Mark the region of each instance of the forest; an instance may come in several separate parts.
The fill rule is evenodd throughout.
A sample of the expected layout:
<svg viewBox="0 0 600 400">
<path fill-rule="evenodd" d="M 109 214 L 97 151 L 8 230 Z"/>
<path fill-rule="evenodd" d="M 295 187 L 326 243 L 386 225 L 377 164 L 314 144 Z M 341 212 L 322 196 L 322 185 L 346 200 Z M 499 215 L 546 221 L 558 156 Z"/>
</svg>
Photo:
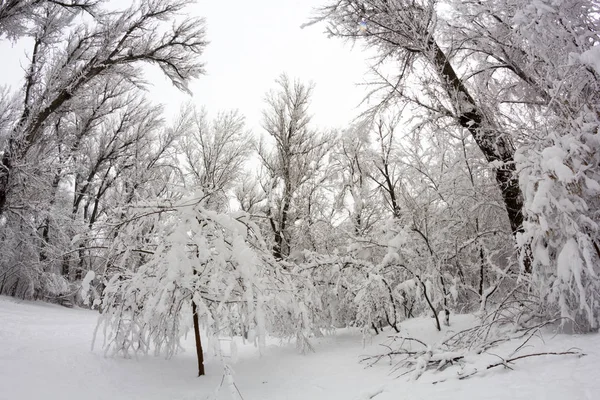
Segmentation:
<svg viewBox="0 0 600 400">
<path fill-rule="evenodd" d="M 434 350 L 410 351 L 397 342 L 379 357 L 398 356 L 417 379 L 425 370 L 457 362 L 465 349 L 488 349 L 514 337 L 526 342 L 533 333 L 550 324 L 565 333 L 596 333 L 600 321 L 600 4 L 594 0 L 327 0 L 306 19 L 306 27 L 326 27 L 324 35 L 371 51 L 367 106 L 336 129 L 319 127 L 312 118 L 320 112 L 310 104 L 316 86 L 281 72 L 264 91 L 261 131 L 250 130 L 242 113 L 234 109 L 211 115 L 191 99 L 172 117 L 148 93 L 147 70 L 159 70 L 173 86 L 185 93 L 191 80 L 207 79 L 203 55 L 211 40 L 203 19 L 187 16 L 191 0 L 137 0 L 130 6 L 102 0 L 4 0 L 0 2 L 0 41 L 28 44 L 27 57 L 18 86 L 0 88 L 0 295 L 99 310 L 95 341 L 107 355 L 131 357 L 141 354 L 176 355 L 186 332 L 194 332 L 198 358 L 198 375 L 205 375 L 202 338 L 241 337 L 261 348 L 269 337 L 292 339 L 301 352 L 313 351 L 313 340 L 341 328 L 353 327 L 369 333 L 400 332 L 405 321 L 427 315 L 439 331 L 463 314 L 477 315 L 477 324 L 449 338 Z"/>
</svg>

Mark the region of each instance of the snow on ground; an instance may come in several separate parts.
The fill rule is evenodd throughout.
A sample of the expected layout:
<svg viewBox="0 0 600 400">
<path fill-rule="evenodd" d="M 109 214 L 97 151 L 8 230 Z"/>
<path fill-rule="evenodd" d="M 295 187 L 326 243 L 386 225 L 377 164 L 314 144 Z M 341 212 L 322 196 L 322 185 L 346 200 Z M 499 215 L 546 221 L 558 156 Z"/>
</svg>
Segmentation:
<svg viewBox="0 0 600 400">
<path fill-rule="evenodd" d="M 522 351 L 563 350 L 576 346 L 588 355 L 584 357 L 539 357 L 519 361 L 511 372 L 498 367 L 465 380 L 453 379 L 454 371 L 424 375 L 419 381 L 409 381 L 406 377 L 397 379 L 390 372 L 390 362 L 382 362 L 372 367 L 359 363 L 361 356 L 379 351 L 378 343 L 385 339 L 385 333 L 365 341 L 359 332 L 344 330 L 335 335 L 314 340 L 316 352 L 305 355 L 298 354 L 293 345 L 269 345 L 262 356 L 250 345 L 238 344 L 238 360 L 232 363 L 235 382 L 244 400 L 415 400 L 460 399 L 595 400 L 600 398 L 600 335 L 574 336 L 548 334 L 533 341 L 535 347 Z M 39 399 L 144 399 L 219 400 L 236 399 L 226 382 L 215 397 L 211 397 L 222 381 L 223 368 L 219 359 L 211 358 L 207 363 L 207 376 L 198 379 L 191 336 L 184 341 L 187 351 L 170 360 L 149 356 L 137 359 L 105 358 L 100 348 L 90 352 L 91 340 L 97 317 L 97 312 L 80 309 L 69 309 L 54 305 L 18 301 L 0 296 L 0 400 Z M 438 336 L 430 318 L 404 322 L 401 329 L 412 335 L 431 339 Z M 456 317 L 451 327 L 455 329 L 469 321 L 469 316 Z M 510 344 L 496 350 L 500 354 L 508 355 Z M 481 363 L 485 367 L 495 356 L 489 355 Z M 431 381 L 449 379 L 434 385 Z M 229 344 L 224 340 L 224 346 L 228 352 Z"/>
</svg>

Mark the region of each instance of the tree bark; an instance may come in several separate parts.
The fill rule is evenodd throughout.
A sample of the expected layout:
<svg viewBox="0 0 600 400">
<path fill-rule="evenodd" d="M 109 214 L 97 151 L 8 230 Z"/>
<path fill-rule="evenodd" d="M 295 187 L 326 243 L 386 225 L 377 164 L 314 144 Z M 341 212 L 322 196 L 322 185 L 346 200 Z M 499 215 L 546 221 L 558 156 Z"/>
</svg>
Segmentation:
<svg viewBox="0 0 600 400">
<path fill-rule="evenodd" d="M 194 301 L 192 299 L 193 323 L 197 357 L 198 365 L 198 376 L 202 376 L 206 374 L 205 373 L 203 351 L 201 340 L 199 327 L 199 323 L 197 311 L 197 307 Z"/>
<path fill-rule="evenodd" d="M 441 327 L 436 309 L 433 305 L 427 293 L 427 288 L 425 284 L 426 283 L 422 281 L 419 276 L 416 276 L 417 280 L 418 279 L 421 284 L 423 291 L 424 296 L 433 314 L 433 318 L 434 318 L 436 323 L 436 327 L 438 331 L 441 331 Z"/>
<path fill-rule="evenodd" d="M 523 232 L 523 197 L 518 182 L 514 160 L 514 150 L 507 137 L 496 131 L 490 123 L 486 121 L 485 115 L 453 68 L 447 56 L 434 40 L 429 40 L 428 47 L 431 59 L 445 85 L 447 93 L 451 100 L 456 101 L 457 117 L 458 123 L 471 134 L 488 162 L 501 162 L 501 165 L 496 168 L 495 179 L 501 191 L 513 235 Z M 531 263 L 526 256 L 525 265 L 525 273 L 531 273 Z"/>
<path fill-rule="evenodd" d="M 275 238 L 275 242 L 272 251 L 273 255 L 276 260 L 281 260 L 289 256 L 290 250 L 288 241 L 286 235 L 286 231 L 288 223 L 288 218 L 291 202 L 292 193 L 289 183 L 286 183 L 282 201 L 283 203 L 280 216 L 276 224 L 274 220 L 271 217 L 271 226 L 274 232 Z"/>
</svg>

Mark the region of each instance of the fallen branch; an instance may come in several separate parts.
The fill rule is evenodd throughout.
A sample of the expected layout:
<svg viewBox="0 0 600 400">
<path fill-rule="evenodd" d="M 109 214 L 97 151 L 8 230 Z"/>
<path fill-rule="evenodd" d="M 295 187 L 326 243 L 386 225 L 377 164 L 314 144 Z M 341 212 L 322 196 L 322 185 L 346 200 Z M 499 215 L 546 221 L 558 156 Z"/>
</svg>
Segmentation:
<svg viewBox="0 0 600 400">
<path fill-rule="evenodd" d="M 412 380 L 418 379 L 427 371 L 441 371 L 453 365 L 459 365 L 464 369 L 467 364 L 465 357 L 468 353 L 475 354 L 481 354 L 486 353 L 498 357 L 501 361 L 487 365 L 486 369 L 491 369 L 496 367 L 503 366 L 508 369 L 512 369 L 511 365 L 516 361 L 526 358 L 553 355 L 575 355 L 580 357 L 586 355 L 578 349 L 571 349 L 561 352 L 543 352 L 514 356 L 515 353 L 524 348 L 534 335 L 538 333 L 542 327 L 554 321 L 547 322 L 530 328 L 524 329 L 515 336 L 507 336 L 482 343 L 474 349 L 448 344 L 456 341 L 457 334 L 437 344 L 428 345 L 417 338 L 393 336 L 388 344 L 380 344 L 388 350 L 381 354 L 364 357 L 360 362 L 368 362 L 370 367 L 387 357 L 392 364 L 394 358 L 398 358 L 390 373 L 404 370 L 398 377 L 410 375 Z M 507 358 L 496 354 L 490 353 L 489 349 L 507 341 L 518 339 L 524 340 Z M 480 372 L 478 369 L 475 368 L 463 375 L 457 376 L 460 380 L 468 378 Z M 478 330 L 469 329 L 458 333 L 458 335 L 470 334 Z M 478 329 L 487 329 L 489 325 L 486 324 Z M 412 349 L 412 342 L 418 345 L 416 349 Z M 443 379 L 432 383 L 440 383 L 447 379 Z M 464 344 L 464 340 L 460 340 L 459 344 Z M 396 342 L 400 342 L 399 347 Z"/>
<path fill-rule="evenodd" d="M 576 355 L 580 357 L 587 355 L 579 351 L 566 351 L 564 352 L 550 352 L 536 353 L 528 354 L 510 358 L 505 360 L 500 361 L 500 362 L 488 365 L 486 369 L 491 369 L 499 366 L 503 366 L 510 369 L 509 365 L 507 364 L 512 363 L 517 360 L 532 357 L 552 355 Z"/>
</svg>

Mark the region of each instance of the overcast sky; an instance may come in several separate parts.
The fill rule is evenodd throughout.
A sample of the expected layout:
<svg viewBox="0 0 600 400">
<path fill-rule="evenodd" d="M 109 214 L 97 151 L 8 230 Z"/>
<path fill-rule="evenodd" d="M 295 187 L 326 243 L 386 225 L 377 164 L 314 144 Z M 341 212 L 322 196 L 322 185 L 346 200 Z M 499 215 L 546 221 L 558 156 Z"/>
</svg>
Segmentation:
<svg viewBox="0 0 600 400">
<path fill-rule="evenodd" d="M 260 113 L 265 92 L 274 86 L 274 80 L 283 72 L 307 82 L 312 80 L 316 85 L 311 109 L 316 123 L 327 126 L 342 126 L 355 116 L 357 106 L 364 96 L 365 90 L 355 84 L 363 82 L 366 70 L 366 57 L 361 46 L 352 47 L 337 39 L 326 37 L 324 25 L 311 26 L 303 29 L 299 26 L 308 21 L 313 8 L 323 4 L 323 0 L 265 0 L 249 1 L 245 0 L 219 1 L 200 0 L 196 8 L 198 14 L 206 18 L 209 43 L 205 55 L 207 76 L 201 78 L 191 85 L 195 103 L 206 105 L 210 112 L 221 109 L 238 108 L 247 116 L 249 125 L 256 130 L 260 125 Z"/>
<path fill-rule="evenodd" d="M 322 5 L 324 0 L 200 0 L 190 11 L 206 18 L 209 44 L 203 57 L 206 67 L 206 75 L 191 83 L 190 88 L 193 93 L 192 101 L 199 106 L 205 106 L 212 115 L 220 110 L 238 108 L 247 118 L 248 126 L 254 130 L 260 132 L 261 111 L 265 92 L 274 86 L 275 79 L 284 72 L 303 81 L 313 81 L 316 85 L 311 110 L 316 124 L 325 127 L 344 127 L 357 113 L 357 106 L 365 95 L 365 88 L 357 85 L 364 82 L 367 69 L 367 55 L 359 45 L 353 47 L 337 39 L 326 37 L 324 24 L 303 28 L 299 27 L 308 20 L 314 7 Z M 0 65 L 0 83 L 21 84 L 23 73 L 20 65 L 26 48 L 3 42 L 0 46 L 3 61 Z M 152 73 L 149 77 L 155 87 L 151 92 L 155 99 L 167 105 L 169 114 L 175 112 L 186 97 L 171 87 L 160 75 Z"/>
</svg>

